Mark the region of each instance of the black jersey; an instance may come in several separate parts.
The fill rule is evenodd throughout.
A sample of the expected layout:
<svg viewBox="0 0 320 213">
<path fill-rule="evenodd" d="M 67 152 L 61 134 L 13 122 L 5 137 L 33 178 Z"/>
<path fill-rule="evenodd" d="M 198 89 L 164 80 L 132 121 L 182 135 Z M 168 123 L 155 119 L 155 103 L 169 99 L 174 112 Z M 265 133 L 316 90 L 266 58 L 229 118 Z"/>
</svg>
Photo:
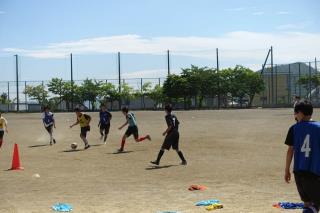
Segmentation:
<svg viewBox="0 0 320 213">
<path fill-rule="evenodd" d="M 166 124 L 167 122 L 168 127 L 171 127 L 170 131 L 169 132 L 169 133 L 173 131 L 178 131 L 179 123 L 179 122 L 176 116 L 172 114 L 169 114 L 165 116 Z"/>
</svg>

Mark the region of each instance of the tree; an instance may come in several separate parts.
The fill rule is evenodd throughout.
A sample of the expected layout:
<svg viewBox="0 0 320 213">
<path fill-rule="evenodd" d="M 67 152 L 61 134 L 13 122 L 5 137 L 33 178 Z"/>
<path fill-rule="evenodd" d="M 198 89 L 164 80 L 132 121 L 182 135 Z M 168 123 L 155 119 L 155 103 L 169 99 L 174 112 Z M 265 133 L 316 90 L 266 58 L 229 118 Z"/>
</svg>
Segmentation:
<svg viewBox="0 0 320 213">
<path fill-rule="evenodd" d="M 150 95 L 151 89 L 152 89 L 152 85 L 151 82 L 145 82 L 142 86 L 140 94 L 142 98 L 143 107 L 145 110 L 145 97 Z"/>
<path fill-rule="evenodd" d="M 164 95 L 169 99 L 166 101 L 172 102 L 172 99 L 175 99 L 176 103 L 177 102 L 179 98 L 183 98 L 184 102 L 184 107 L 186 110 L 187 106 L 187 98 L 190 97 L 188 83 L 186 78 L 185 77 L 173 74 L 168 76 L 163 85 L 163 91 Z M 190 102 L 188 102 L 188 105 L 190 105 Z"/>
<path fill-rule="evenodd" d="M 126 105 L 129 105 L 131 99 L 132 100 L 136 96 L 134 92 L 134 89 L 127 84 L 129 83 L 122 83 L 121 86 L 120 98 L 124 100 Z"/>
<path fill-rule="evenodd" d="M 114 101 L 119 100 L 120 95 L 116 87 L 111 83 L 102 83 L 100 86 L 100 91 L 98 96 L 101 100 L 103 102 L 108 102 L 108 100 L 111 104 L 111 109 L 112 109 Z"/>
<path fill-rule="evenodd" d="M 311 85 L 311 92 L 314 89 L 319 87 L 320 85 L 320 76 L 318 75 L 308 76 L 310 75 L 304 75 L 306 76 L 302 76 L 297 82 L 298 84 L 303 86 L 308 92 L 310 88 L 309 88 Z M 311 97 L 311 94 L 309 94 L 309 97 Z"/>
<path fill-rule="evenodd" d="M 44 85 L 33 86 L 27 85 L 23 93 L 28 95 L 31 99 L 35 100 L 41 105 L 43 105 L 47 103 L 48 102 L 47 97 L 48 99 L 48 91 L 46 91 Z"/>
<path fill-rule="evenodd" d="M 164 101 L 163 88 L 159 85 L 155 85 L 155 87 L 150 91 L 149 96 L 155 103 L 155 108 L 158 108 L 160 103 L 162 103 Z"/>
<path fill-rule="evenodd" d="M 0 103 L 3 104 L 8 104 L 9 102 L 7 93 L 5 93 L 3 92 L 0 97 Z"/>
<path fill-rule="evenodd" d="M 95 109 L 95 105 L 97 98 L 100 93 L 100 87 L 102 83 L 101 81 L 98 81 L 90 79 L 87 78 L 82 84 L 79 88 L 80 96 L 83 102 L 84 101 L 89 101 L 91 104 L 91 108 L 93 112 Z"/>
<path fill-rule="evenodd" d="M 49 89 L 47 90 L 56 95 L 58 95 L 58 99 L 55 97 L 54 97 L 50 99 L 54 104 L 54 105 L 61 104 L 62 100 L 63 100 L 62 97 L 64 93 L 63 89 L 64 83 L 64 81 L 60 78 L 52 78 L 50 82 L 47 84 L 48 88 Z"/>
</svg>

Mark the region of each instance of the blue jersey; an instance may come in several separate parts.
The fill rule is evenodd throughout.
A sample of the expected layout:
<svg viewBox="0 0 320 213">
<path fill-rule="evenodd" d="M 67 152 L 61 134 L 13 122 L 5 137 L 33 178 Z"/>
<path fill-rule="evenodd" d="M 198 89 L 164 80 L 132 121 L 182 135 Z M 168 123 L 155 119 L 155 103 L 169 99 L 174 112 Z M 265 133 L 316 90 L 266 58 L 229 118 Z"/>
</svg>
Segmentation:
<svg viewBox="0 0 320 213">
<path fill-rule="evenodd" d="M 100 123 L 101 125 L 105 125 L 109 124 L 112 117 L 111 113 L 107 111 L 100 111 L 99 116 L 100 114 Z"/>
<path fill-rule="evenodd" d="M 309 122 L 299 122 L 293 126 L 294 145 L 294 171 L 303 171 L 312 173 L 320 176 L 320 122 L 307 121 Z"/>
<path fill-rule="evenodd" d="M 42 116 L 42 119 L 45 126 L 47 127 L 51 125 L 53 125 L 54 121 L 53 115 L 55 115 L 51 112 L 47 112 L 49 113 L 44 112 Z"/>
</svg>

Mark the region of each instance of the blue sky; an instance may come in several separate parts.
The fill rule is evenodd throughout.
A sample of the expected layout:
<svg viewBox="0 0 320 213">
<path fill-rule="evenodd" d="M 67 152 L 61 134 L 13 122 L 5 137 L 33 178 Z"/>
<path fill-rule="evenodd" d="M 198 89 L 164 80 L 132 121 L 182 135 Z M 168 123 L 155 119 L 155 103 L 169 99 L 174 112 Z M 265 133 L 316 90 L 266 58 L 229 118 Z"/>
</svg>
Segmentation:
<svg viewBox="0 0 320 213">
<path fill-rule="evenodd" d="M 227 1 L 209 0 L 109 0 L 57 0 L 53 1 L 45 0 L 0 0 L 0 59 L 1 81 L 14 80 L 14 54 L 19 54 L 20 80 L 47 80 L 53 77 L 69 78 L 69 53 L 74 53 L 74 62 L 75 78 L 79 79 L 90 78 L 115 78 L 117 71 L 116 52 L 122 51 L 123 77 L 131 78 L 136 77 L 163 77 L 166 73 L 166 50 L 171 49 L 171 71 L 179 73 L 180 67 L 187 67 L 191 64 L 202 66 L 215 66 L 215 47 L 220 49 L 220 62 L 222 67 L 234 66 L 238 63 L 257 70 L 263 62 L 269 47 L 273 45 L 275 49 L 275 63 L 282 63 L 313 60 L 315 56 L 320 58 L 320 0 L 271 0 L 267 1 L 257 0 L 231 0 Z"/>
</svg>

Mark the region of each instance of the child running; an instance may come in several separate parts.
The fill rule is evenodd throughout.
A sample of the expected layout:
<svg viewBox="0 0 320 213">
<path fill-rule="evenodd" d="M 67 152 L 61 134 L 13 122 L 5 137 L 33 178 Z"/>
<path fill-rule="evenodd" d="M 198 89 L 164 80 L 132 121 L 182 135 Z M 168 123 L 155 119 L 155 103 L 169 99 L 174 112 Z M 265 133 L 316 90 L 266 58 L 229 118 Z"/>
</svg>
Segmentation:
<svg viewBox="0 0 320 213">
<path fill-rule="evenodd" d="M 50 145 L 52 145 L 52 143 L 56 144 L 56 140 L 53 137 L 53 127 L 56 128 L 55 122 L 54 115 L 50 110 L 48 106 L 45 106 L 43 110 L 42 116 L 42 120 L 45 128 L 49 134 L 50 136 Z"/>
<path fill-rule="evenodd" d="M 286 158 L 286 162 L 284 179 L 288 184 L 291 179 L 290 165 L 294 157 L 294 162 L 293 171 L 297 189 L 301 199 L 304 203 L 303 213 L 314 213 L 319 211 L 320 203 L 320 122 L 311 121 L 311 117 L 313 113 L 313 107 L 310 102 L 305 101 L 297 103 L 294 108 L 294 117 L 298 120 L 296 124 L 292 125 L 289 129 L 285 143 L 288 146 Z"/>
<path fill-rule="evenodd" d="M 187 165 L 187 162 L 184 157 L 182 152 L 179 149 L 179 133 L 178 129 L 179 125 L 179 121 L 175 115 L 171 114 L 172 110 L 172 106 L 170 105 L 166 105 L 165 107 L 165 111 L 166 115 L 165 118 L 167 125 L 167 129 L 163 132 L 163 136 L 166 136 L 163 143 L 158 155 L 157 159 L 154 161 L 149 162 L 156 165 L 160 164 L 161 157 L 163 156 L 165 149 L 170 150 L 171 146 L 176 151 L 180 158 L 182 160 L 181 165 Z"/>
<path fill-rule="evenodd" d="M 3 141 L 4 132 L 8 133 L 7 122 L 7 120 L 2 116 L 2 112 L 0 110 L 0 148 L 1 148 Z"/>
<path fill-rule="evenodd" d="M 129 125 L 128 128 L 122 138 L 121 147 L 122 148 L 118 149 L 118 152 L 123 152 L 126 138 L 127 138 L 132 134 L 133 134 L 135 141 L 138 142 L 145 141 L 143 140 L 147 139 L 150 141 L 151 139 L 150 135 L 146 135 L 145 137 L 139 137 L 138 129 L 136 119 L 133 113 L 131 112 L 129 112 L 128 107 L 122 107 L 122 112 L 126 118 L 126 122 L 121 126 L 117 129 L 121 130 L 124 126 Z"/>
<path fill-rule="evenodd" d="M 101 105 L 100 107 L 101 109 L 99 113 L 100 120 L 99 121 L 98 127 L 100 127 L 101 141 L 104 137 L 104 144 L 106 144 L 106 140 L 109 132 L 110 126 L 110 122 L 112 118 L 112 117 L 111 113 L 107 110 L 105 105 Z"/>
<path fill-rule="evenodd" d="M 88 149 L 90 146 L 87 139 L 86 140 L 87 132 L 90 131 L 90 125 L 91 117 L 83 112 L 82 114 L 79 108 L 77 108 L 73 111 L 75 111 L 77 117 L 77 121 L 69 127 L 71 128 L 76 125 L 80 124 L 81 131 L 80 136 L 80 137 L 83 141 L 85 145 L 85 148 L 83 149 Z"/>
</svg>

